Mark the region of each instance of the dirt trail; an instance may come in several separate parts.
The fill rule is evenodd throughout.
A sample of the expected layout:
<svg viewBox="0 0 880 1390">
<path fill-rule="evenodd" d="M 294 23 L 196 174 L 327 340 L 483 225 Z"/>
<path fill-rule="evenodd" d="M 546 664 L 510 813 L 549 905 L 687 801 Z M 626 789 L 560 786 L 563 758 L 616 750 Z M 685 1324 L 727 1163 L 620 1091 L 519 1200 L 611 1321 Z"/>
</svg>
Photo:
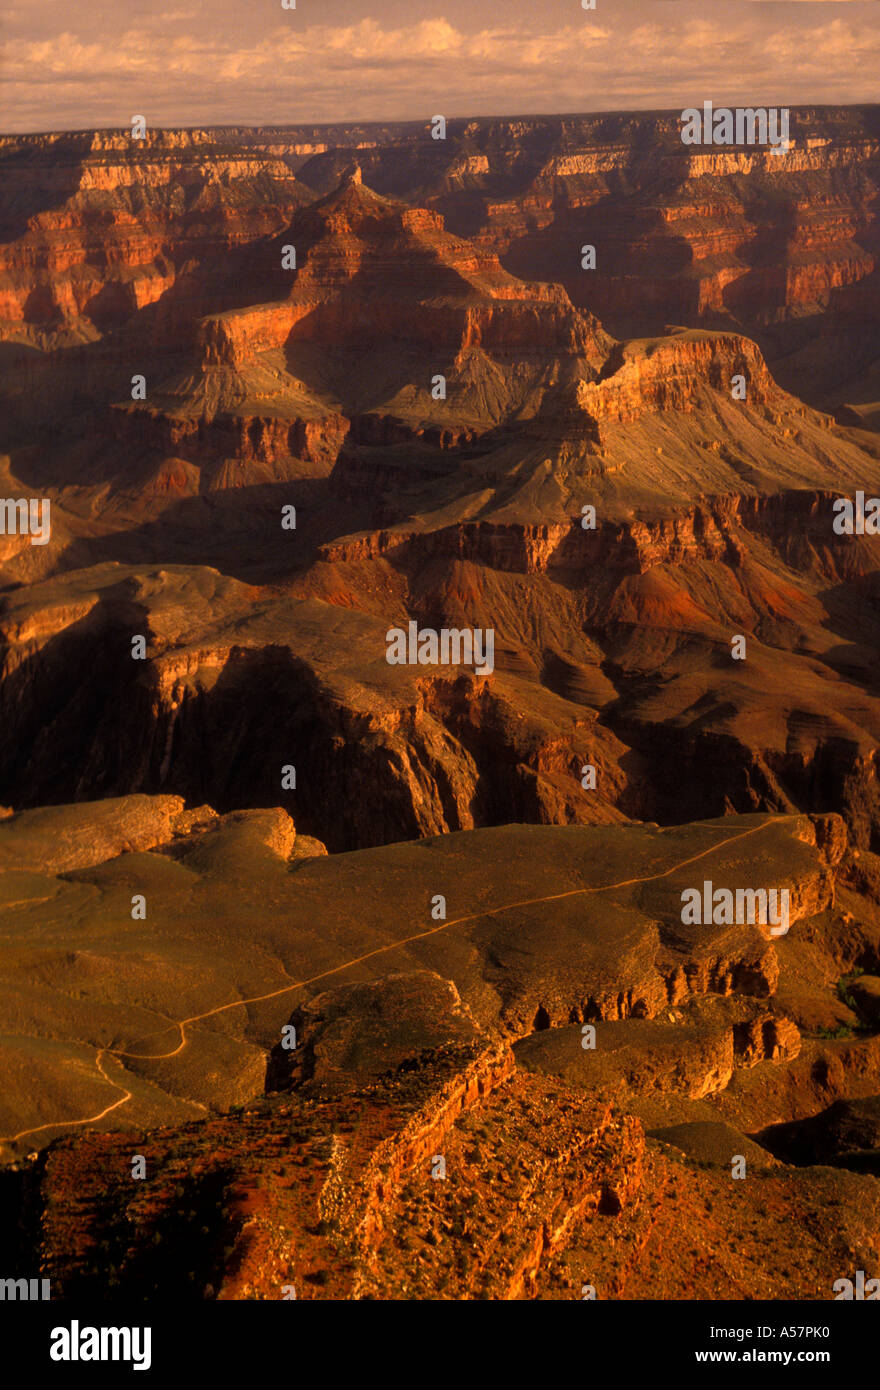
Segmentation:
<svg viewBox="0 0 880 1390">
<path fill-rule="evenodd" d="M 29 1136 L 53 1129 L 63 1129 L 94 1124 L 129 1101 L 133 1093 L 112 1080 L 105 1071 L 103 1061 L 108 1057 L 148 1060 L 167 1060 L 179 1054 L 187 1044 L 186 1028 L 190 1025 L 232 1009 L 266 1001 L 306 987 L 380 955 L 393 951 L 456 926 L 475 921 L 509 910 L 585 895 L 611 891 L 661 879 L 720 850 L 725 846 L 742 840 L 766 828 L 772 821 L 765 821 L 733 836 L 729 836 L 695 855 L 676 862 L 662 871 L 613 883 L 568 890 L 562 893 L 505 903 L 451 920 L 372 950 L 313 976 L 256 996 L 235 1000 L 181 1020 L 168 1026 L 177 1028 L 181 1040 L 172 1051 L 156 1054 L 143 1054 L 121 1049 L 103 1048 L 97 1052 L 95 1062 L 97 1069 L 107 1082 L 123 1093 L 120 1098 L 96 1115 L 73 1121 L 50 1122 L 6 1138 L 0 1138 L 0 1144 L 13 1144 Z M 145 1041 L 168 1030 L 164 1029 L 143 1037 L 137 1041 Z"/>
</svg>

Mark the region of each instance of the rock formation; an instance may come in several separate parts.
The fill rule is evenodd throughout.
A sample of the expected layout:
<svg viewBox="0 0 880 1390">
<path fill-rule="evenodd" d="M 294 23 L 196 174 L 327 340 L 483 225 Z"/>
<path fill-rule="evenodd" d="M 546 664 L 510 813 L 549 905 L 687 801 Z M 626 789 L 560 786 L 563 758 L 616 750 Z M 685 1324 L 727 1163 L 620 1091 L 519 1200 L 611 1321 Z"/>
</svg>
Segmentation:
<svg viewBox="0 0 880 1390">
<path fill-rule="evenodd" d="M 877 1266 L 880 879 L 878 535 L 835 526 L 840 500 L 880 496 L 876 327 L 880 134 L 874 109 L 798 109 L 789 153 L 684 148 L 671 115 L 450 121 L 447 141 L 430 141 L 422 124 L 173 131 L 68 133 L 0 138 L 0 501 L 0 939 L 3 945 L 0 1211 L 8 1249 L 34 1250 L 65 1295 L 139 1286 L 152 1298 L 577 1297 L 828 1298 L 834 1276 Z M 492 664 L 388 661 L 390 631 L 492 633 Z M 753 919 L 684 920 L 683 893 L 785 893 L 785 932 Z M 31 498 L 52 509 L 47 543 L 19 524 Z M 131 1154 L 147 1156 L 147 1182 L 132 1181 Z M 731 1181 L 738 1156 L 753 1177 Z"/>
</svg>

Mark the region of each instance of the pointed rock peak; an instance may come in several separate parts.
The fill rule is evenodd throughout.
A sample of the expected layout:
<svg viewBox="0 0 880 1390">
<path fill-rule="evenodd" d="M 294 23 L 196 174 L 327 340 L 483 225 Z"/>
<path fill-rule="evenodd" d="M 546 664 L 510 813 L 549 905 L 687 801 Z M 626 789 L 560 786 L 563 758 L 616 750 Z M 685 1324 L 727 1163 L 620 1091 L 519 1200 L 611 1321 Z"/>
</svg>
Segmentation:
<svg viewBox="0 0 880 1390">
<path fill-rule="evenodd" d="M 380 195 L 363 183 L 361 167 L 353 161 L 346 169 L 336 187 L 322 199 L 312 206 L 315 214 L 324 222 L 342 217 L 353 223 L 364 216 L 387 215 L 404 210 L 407 205 Z"/>
</svg>

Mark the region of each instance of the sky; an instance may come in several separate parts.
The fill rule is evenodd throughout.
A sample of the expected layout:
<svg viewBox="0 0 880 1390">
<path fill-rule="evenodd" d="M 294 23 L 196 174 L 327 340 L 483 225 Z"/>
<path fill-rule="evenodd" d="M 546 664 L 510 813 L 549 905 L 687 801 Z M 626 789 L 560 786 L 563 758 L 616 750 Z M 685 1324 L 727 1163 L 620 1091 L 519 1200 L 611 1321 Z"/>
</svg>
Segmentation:
<svg viewBox="0 0 880 1390">
<path fill-rule="evenodd" d="M 15 132 L 130 126 L 132 115 L 144 115 L 149 126 L 299 123 L 547 113 L 629 109 L 679 109 L 711 100 L 717 105 L 773 106 L 880 101 L 880 0 L 595 0 L 595 10 L 583 10 L 580 0 L 298 0 L 290 11 L 277 0 L 118 0 L 109 5 L 65 0 L 8 0 L 0 14 L 0 131 Z"/>
</svg>

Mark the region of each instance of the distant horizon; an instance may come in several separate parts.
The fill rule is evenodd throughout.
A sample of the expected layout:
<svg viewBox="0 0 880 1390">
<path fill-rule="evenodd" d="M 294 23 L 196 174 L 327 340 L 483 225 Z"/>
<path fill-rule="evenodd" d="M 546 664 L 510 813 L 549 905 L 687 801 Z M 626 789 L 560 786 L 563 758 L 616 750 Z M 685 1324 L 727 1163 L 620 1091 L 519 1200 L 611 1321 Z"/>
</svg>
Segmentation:
<svg viewBox="0 0 880 1390">
<path fill-rule="evenodd" d="M 242 130 L 293 130 L 306 128 L 331 130 L 343 126 L 413 126 L 430 125 L 431 115 L 420 117 L 345 117 L 328 121 L 221 121 L 146 125 L 148 133 L 201 130 L 208 131 L 231 129 Z M 523 120 L 567 120 L 606 116 L 679 117 L 686 104 L 666 107 L 625 107 L 546 111 L 500 111 L 483 114 L 446 115 L 447 123 Z M 88 125 L 27 130 L 0 129 L 0 138 L 95 133 L 130 133 L 130 125 Z M 790 112 L 817 111 L 859 111 L 880 110 L 880 99 L 873 101 L 851 102 L 810 102 L 788 103 Z M 716 102 L 716 106 L 737 104 Z M 768 103 L 752 102 L 758 107 Z"/>
</svg>

